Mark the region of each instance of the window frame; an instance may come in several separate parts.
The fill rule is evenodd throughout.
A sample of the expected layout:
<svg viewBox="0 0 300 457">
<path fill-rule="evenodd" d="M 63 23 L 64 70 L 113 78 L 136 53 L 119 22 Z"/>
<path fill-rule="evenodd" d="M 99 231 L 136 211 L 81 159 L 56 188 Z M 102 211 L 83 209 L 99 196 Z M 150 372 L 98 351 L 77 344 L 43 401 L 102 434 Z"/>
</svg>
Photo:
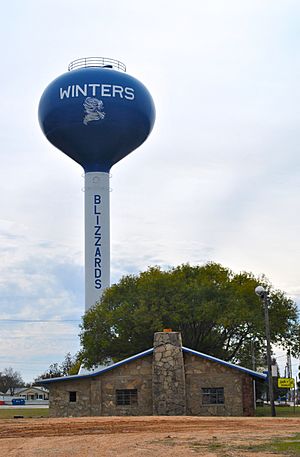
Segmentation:
<svg viewBox="0 0 300 457">
<path fill-rule="evenodd" d="M 136 389 L 117 389 L 115 390 L 116 400 L 116 406 L 122 406 L 120 407 L 129 406 L 137 406 L 138 404 L 138 390 Z"/>
<path fill-rule="evenodd" d="M 203 388 L 202 389 L 202 405 L 207 406 L 224 405 L 225 403 L 224 387 L 205 387 Z"/>
<path fill-rule="evenodd" d="M 77 401 L 77 391 L 69 391 L 69 403 L 76 403 Z"/>
</svg>

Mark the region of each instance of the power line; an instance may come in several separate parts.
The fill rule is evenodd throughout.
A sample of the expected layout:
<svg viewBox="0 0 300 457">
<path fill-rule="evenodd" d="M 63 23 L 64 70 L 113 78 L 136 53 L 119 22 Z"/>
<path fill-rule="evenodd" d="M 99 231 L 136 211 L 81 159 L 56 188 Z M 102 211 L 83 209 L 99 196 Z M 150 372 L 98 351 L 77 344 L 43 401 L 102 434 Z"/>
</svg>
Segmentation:
<svg viewBox="0 0 300 457">
<path fill-rule="evenodd" d="M 0 364 L 4 365 L 5 364 L 14 364 L 27 365 L 25 366 L 32 365 L 36 365 L 43 366 L 48 364 L 50 362 L 44 361 L 45 362 L 25 361 L 16 361 L 4 360 L 0 360 Z"/>
<path fill-rule="evenodd" d="M 52 322 L 56 323 L 73 322 L 81 322 L 81 319 L 61 319 L 57 320 L 43 319 L 1 319 L 0 317 L 0 322 L 20 322 L 25 323 L 23 322 L 34 323 L 45 323 Z"/>
</svg>

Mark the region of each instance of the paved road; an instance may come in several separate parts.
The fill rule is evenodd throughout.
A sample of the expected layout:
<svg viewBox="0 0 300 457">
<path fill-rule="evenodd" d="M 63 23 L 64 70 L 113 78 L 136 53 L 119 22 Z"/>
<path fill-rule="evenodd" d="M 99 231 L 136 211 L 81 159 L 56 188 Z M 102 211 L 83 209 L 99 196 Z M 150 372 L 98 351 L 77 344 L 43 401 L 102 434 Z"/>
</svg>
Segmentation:
<svg viewBox="0 0 300 457">
<path fill-rule="evenodd" d="M 26 405 L 0 405 L 0 410 L 3 409 L 36 409 L 45 408 L 49 408 L 49 405 L 45 404 L 40 404 L 42 405 L 36 404 L 31 404 L 33 405 L 28 404 Z"/>
</svg>

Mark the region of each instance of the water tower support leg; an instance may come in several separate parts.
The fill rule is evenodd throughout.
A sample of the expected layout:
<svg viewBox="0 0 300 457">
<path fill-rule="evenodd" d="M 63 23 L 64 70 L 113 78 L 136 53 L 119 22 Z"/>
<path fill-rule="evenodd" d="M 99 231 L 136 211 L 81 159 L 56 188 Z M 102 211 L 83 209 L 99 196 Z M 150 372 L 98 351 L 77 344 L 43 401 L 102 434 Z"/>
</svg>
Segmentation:
<svg viewBox="0 0 300 457">
<path fill-rule="evenodd" d="M 85 174 L 85 307 L 86 311 L 99 300 L 105 288 L 109 287 L 110 283 L 110 233 L 109 210 L 109 174 L 102 172 L 89 172 Z"/>
</svg>

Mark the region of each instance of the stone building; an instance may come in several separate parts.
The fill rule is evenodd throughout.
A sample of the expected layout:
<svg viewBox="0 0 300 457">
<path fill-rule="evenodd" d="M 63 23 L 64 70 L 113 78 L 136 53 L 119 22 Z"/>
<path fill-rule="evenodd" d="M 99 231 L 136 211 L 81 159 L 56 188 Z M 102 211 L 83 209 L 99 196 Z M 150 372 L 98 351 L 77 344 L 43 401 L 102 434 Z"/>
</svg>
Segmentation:
<svg viewBox="0 0 300 457">
<path fill-rule="evenodd" d="M 154 347 L 136 355 L 92 373 L 40 380 L 37 384 L 45 386 L 49 389 L 49 411 L 51 417 L 82 416 L 167 415 L 231 416 L 250 416 L 254 414 L 253 379 L 265 380 L 267 376 L 182 346 L 180 332 L 159 332 L 154 334 Z"/>
</svg>

